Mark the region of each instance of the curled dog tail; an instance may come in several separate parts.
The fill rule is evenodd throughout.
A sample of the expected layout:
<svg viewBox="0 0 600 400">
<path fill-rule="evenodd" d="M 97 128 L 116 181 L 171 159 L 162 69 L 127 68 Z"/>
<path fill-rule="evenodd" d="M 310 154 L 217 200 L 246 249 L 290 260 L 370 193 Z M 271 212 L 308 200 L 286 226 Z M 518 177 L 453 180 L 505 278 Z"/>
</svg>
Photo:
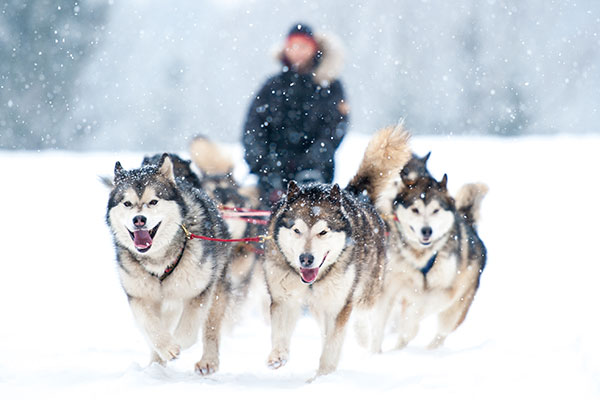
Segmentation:
<svg viewBox="0 0 600 400">
<path fill-rule="evenodd" d="M 376 200 L 386 187 L 389 184 L 398 176 L 401 170 L 411 157 L 411 152 L 408 143 L 410 135 L 404 128 L 402 124 L 385 128 L 377 132 L 370 141 L 364 154 L 363 159 L 357 172 L 345 189 L 356 195 L 366 191 L 372 203 L 375 204 Z"/>
<path fill-rule="evenodd" d="M 191 159 L 203 174 L 210 175 L 225 175 L 232 172 L 234 167 L 233 161 L 223 153 L 217 144 L 213 142 L 203 135 L 199 135 L 192 140 L 189 148 Z"/>
<path fill-rule="evenodd" d="M 483 183 L 470 183 L 462 186 L 455 197 L 455 202 L 458 215 L 475 228 L 480 218 L 480 210 L 482 201 L 489 189 L 487 185 Z"/>
</svg>

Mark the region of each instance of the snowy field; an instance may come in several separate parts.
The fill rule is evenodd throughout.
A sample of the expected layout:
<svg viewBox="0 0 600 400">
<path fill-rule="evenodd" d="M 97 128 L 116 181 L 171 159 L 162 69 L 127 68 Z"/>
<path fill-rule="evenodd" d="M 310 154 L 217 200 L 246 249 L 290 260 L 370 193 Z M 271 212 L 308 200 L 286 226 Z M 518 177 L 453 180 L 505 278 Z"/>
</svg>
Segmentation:
<svg viewBox="0 0 600 400">
<path fill-rule="evenodd" d="M 306 384 L 316 369 L 321 348 L 318 328 L 310 317 L 302 318 L 293 336 L 290 361 L 282 370 L 270 371 L 265 364 L 270 344 L 270 330 L 256 307 L 249 307 L 242 322 L 222 339 L 220 371 L 206 379 L 193 373 L 193 365 L 201 356 L 200 344 L 166 367 L 147 366 L 148 350 L 133 320 L 118 280 L 111 239 L 104 220 L 108 191 L 98 182 L 97 175 L 110 175 L 117 159 L 128 169 L 140 164 L 142 153 L 0 152 L 3 221 L 0 237 L 3 253 L 0 286 L 0 399 L 168 399 L 230 398 L 261 399 L 268 395 L 289 398 L 348 398 L 465 399 L 545 398 L 550 399 L 600 399 L 600 261 L 593 248 L 598 245 L 600 221 L 598 185 L 600 136 L 558 136 L 517 139 L 466 137 L 415 137 L 411 144 L 419 155 L 431 150 L 430 171 L 439 179 L 446 171 L 453 194 L 465 182 L 484 181 L 491 189 L 483 204 L 480 234 L 488 248 L 489 260 L 476 298 L 464 324 L 447 339 L 445 347 L 431 352 L 424 348 L 433 334 L 434 320 L 427 322 L 414 342 L 404 351 L 389 351 L 395 338 L 387 336 L 383 354 L 373 356 L 358 346 L 349 329 L 338 372 Z M 345 184 L 357 167 L 368 137 L 350 134 L 338 154 L 338 182 Z M 231 152 L 241 161 L 241 148 L 232 145 Z M 243 163 L 235 173 L 245 180 Z"/>
</svg>

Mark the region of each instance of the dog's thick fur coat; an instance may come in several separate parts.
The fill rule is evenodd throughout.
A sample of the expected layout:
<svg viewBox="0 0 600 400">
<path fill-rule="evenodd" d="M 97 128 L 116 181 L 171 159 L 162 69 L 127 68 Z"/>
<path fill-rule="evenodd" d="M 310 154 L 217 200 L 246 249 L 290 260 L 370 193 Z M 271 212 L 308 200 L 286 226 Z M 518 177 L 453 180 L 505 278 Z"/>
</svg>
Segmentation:
<svg viewBox="0 0 600 400">
<path fill-rule="evenodd" d="M 481 200 L 487 191 L 487 186 L 480 184 L 465 185 L 459 192 L 456 203 L 447 191 L 447 176 L 438 182 L 430 176 L 422 175 L 413 180 L 405 179 L 392 204 L 387 205 L 393 210 L 394 223 L 390 223 L 389 264 L 378 322 L 374 326 L 373 351 L 380 351 L 386 321 L 394 308 L 399 308 L 397 322 L 399 333 L 397 348 L 403 348 L 416 336 L 421 320 L 431 314 L 438 314 L 438 331 L 429 347 L 434 348 L 441 346 L 448 335 L 462 323 L 475 296 L 486 261 L 486 249 L 474 228 L 478 218 Z"/>
<path fill-rule="evenodd" d="M 335 370 L 338 364 L 348 319 L 354 309 L 368 309 L 375 305 L 382 288 L 386 263 L 385 244 L 385 225 L 373 207 L 367 202 L 359 200 L 357 195 L 366 191 L 372 200 L 378 196 L 380 190 L 398 173 L 411 156 L 407 146 L 408 134 L 400 127 L 383 129 L 371 141 L 366 151 L 358 172 L 344 191 L 337 185 L 322 184 L 302 186 L 290 181 L 287 193 L 273 208 L 269 228 L 269 234 L 273 240 L 267 242 L 264 269 L 271 301 L 272 348 L 267 364 L 272 368 L 278 368 L 287 363 L 292 332 L 304 306 L 308 306 L 320 324 L 323 334 L 323 344 L 317 376 L 329 373 Z"/>
<path fill-rule="evenodd" d="M 175 178 L 172 160 L 165 153 L 156 165 L 148 165 L 130 171 L 124 170 L 118 161 L 115 167 L 114 186 L 109 198 L 106 219 L 114 239 L 121 283 L 126 294 L 134 317 L 149 344 L 151 351 L 151 360 L 163 364 L 179 355 L 181 350 L 195 344 L 199 330 L 203 325 L 203 357 L 196 365 L 196 371 L 204 375 L 216 371 L 219 365 L 219 347 L 221 323 L 230 299 L 230 287 L 227 268 L 230 258 L 230 251 L 227 244 L 188 239 L 181 226 L 198 235 L 227 238 L 227 229 L 214 203 L 204 193 L 185 182 Z"/>
</svg>

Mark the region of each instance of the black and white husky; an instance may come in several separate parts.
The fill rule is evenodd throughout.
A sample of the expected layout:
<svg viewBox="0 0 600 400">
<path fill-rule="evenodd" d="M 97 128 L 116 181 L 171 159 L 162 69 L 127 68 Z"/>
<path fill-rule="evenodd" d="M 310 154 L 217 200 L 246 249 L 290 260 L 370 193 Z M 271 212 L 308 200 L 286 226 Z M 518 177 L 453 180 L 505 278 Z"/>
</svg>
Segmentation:
<svg viewBox="0 0 600 400">
<path fill-rule="evenodd" d="M 272 348 L 267 363 L 270 368 L 280 368 L 288 362 L 291 337 L 304 306 L 308 306 L 322 327 L 323 344 L 317 376 L 330 373 L 336 369 L 340 356 L 347 323 L 353 309 L 370 309 L 375 305 L 381 293 L 386 263 L 385 239 L 385 225 L 371 204 L 360 200 L 358 195 L 366 190 L 372 201 L 399 172 L 410 157 L 407 143 L 408 135 L 401 127 L 383 129 L 369 143 L 359 170 L 345 190 L 336 185 L 322 184 L 303 186 L 290 182 L 285 196 L 273 208 L 268 232 L 272 238 L 266 245 L 264 268 L 271 305 Z"/>
<path fill-rule="evenodd" d="M 381 212 L 391 216 L 390 227 L 389 263 L 377 326 L 374 329 L 373 350 L 380 351 L 386 321 L 393 309 L 400 309 L 396 319 L 399 332 L 397 348 L 403 348 L 416 336 L 421 320 L 429 315 L 438 314 L 438 330 L 429 347 L 435 348 L 443 344 L 447 336 L 463 322 L 479 287 L 480 276 L 486 263 L 486 249 L 476 230 L 481 201 L 487 192 L 487 186 L 483 184 L 467 184 L 460 189 L 455 200 L 448 192 L 446 174 L 439 183 L 427 173 L 420 173 L 411 177 L 403 176 L 403 182 L 395 196 L 388 204 L 378 203 Z"/>
<path fill-rule="evenodd" d="M 124 170 L 118 161 L 115 166 L 113 187 L 109 198 L 106 220 L 114 239 L 120 279 L 135 319 L 151 348 L 151 360 L 163 364 L 177 357 L 181 350 L 193 345 L 197 340 L 199 330 L 203 325 L 203 357 L 195 366 L 197 372 L 204 375 L 216 371 L 219 365 L 219 344 L 221 323 L 230 299 L 230 286 L 227 272 L 230 255 L 227 244 L 197 240 L 189 240 L 185 230 L 208 237 L 228 238 L 227 228 L 213 202 L 203 192 L 184 182 L 175 179 L 172 160 L 165 153 L 157 163 L 132 170 Z"/>
</svg>

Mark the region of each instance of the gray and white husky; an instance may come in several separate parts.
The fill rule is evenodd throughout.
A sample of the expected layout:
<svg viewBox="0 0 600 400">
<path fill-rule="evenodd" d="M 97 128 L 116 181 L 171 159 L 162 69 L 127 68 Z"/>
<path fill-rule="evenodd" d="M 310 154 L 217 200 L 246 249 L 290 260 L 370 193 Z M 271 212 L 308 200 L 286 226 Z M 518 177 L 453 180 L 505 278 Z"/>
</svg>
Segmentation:
<svg viewBox="0 0 600 400">
<path fill-rule="evenodd" d="M 317 376 L 331 373 L 338 365 L 347 323 L 353 309 L 370 309 L 375 305 L 381 293 L 386 262 L 385 245 L 385 224 L 370 203 L 359 200 L 358 195 L 366 190 L 372 202 L 381 191 L 399 172 L 410 157 L 407 143 L 408 134 L 400 127 L 383 129 L 369 143 L 358 172 L 344 191 L 337 185 L 322 184 L 299 186 L 293 181 L 289 183 L 287 193 L 273 208 L 268 231 L 272 238 L 266 245 L 264 268 L 271 305 L 272 348 L 267 363 L 270 368 L 281 368 L 288 360 L 292 333 L 304 306 L 308 306 L 320 324 L 323 334 L 323 344 Z"/>
<path fill-rule="evenodd" d="M 228 238 L 227 228 L 213 202 L 204 193 L 183 181 L 176 180 L 171 159 L 165 153 L 157 163 L 132 170 L 124 170 L 118 161 L 115 166 L 113 187 L 109 198 L 106 220 L 114 239 L 120 280 L 129 302 L 134 317 L 149 344 L 151 351 L 151 361 L 163 364 L 177 357 L 181 350 L 193 345 L 197 340 L 199 330 L 203 324 L 203 357 L 195 366 L 197 372 L 203 375 L 215 372 L 219 365 L 219 344 L 221 323 L 230 299 L 228 276 L 229 249 L 227 244 L 188 239 L 184 227 L 191 232 L 202 236 Z"/>
<path fill-rule="evenodd" d="M 373 351 L 380 351 L 385 325 L 391 311 L 397 307 L 401 308 L 397 320 L 399 335 L 397 347 L 402 349 L 416 336 L 421 320 L 429 315 L 438 314 L 438 331 L 429 347 L 434 348 L 442 345 L 446 337 L 462 323 L 475 296 L 486 261 L 486 249 L 475 229 L 482 197 L 488 192 L 485 184 L 467 184 L 459 190 L 456 200 L 448 194 L 446 174 L 440 182 L 425 173 L 410 178 L 403 176 L 403 183 L 394 199 L 383 212 L 391 212 L 393 221 L 389 223 L 390 229 L 389 262 L 379 320 L 374 328 Z"/>
</svg>

